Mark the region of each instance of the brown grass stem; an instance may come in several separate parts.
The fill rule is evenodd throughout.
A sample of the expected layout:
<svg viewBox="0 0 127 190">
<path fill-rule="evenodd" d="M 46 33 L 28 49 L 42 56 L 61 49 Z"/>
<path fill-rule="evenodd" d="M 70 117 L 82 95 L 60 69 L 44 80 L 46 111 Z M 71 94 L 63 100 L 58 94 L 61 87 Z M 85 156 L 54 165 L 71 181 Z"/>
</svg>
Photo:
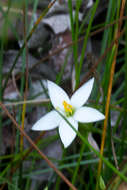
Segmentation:
<svg viewBox="0 0 127 190">
<path fill-rule="evenodd" d="M 43 159 L 44 159 L 51 168 L 55 171 L 68 186 L 73 190 L 77 190 L 77 188 L 64 176 L 62 172 L 57 169 L 52 162 L 48 159 L 46 155 L 41 151 L 40 150 L 37 146 L 32 140 L 18 124 L 12 116 L 7 109 L 2 103 L 1 101 L 0 104 L 1 108 L 2 108 L 13 123 L 15 126 L 20 132 L 28 141 L 31 145 L 38 153 L 42 158 Z"/>
</svg>

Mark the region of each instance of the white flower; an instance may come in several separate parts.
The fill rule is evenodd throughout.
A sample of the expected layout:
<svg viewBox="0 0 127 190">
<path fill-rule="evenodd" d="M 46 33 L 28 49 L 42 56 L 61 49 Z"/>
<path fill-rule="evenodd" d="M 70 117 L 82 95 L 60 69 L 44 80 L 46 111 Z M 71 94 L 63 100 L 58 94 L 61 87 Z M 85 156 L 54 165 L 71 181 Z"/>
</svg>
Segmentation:
<svg viewBox="0 0 127 190">
<path fill-rule="evenodd" d="M 78 122 L 84 123 L 95 122 L 101 120 L 102 120 L 106 117 L 96 109 L 85 106 L 83 106 L 86 102 L 88 99 L 91 93 L 94 81 L 94 78 L 93 78 L 83 85 L 73 94 L 71 98 L 69 98 L 65 91 L 60 87 L 54 83 L 50 81 L 46 82 L 48 83 L 48 88 L 49 94 L 53 107 L 66 117 L 66 118 L 72 125 L 77 131 L 78 129 Z M 39 130 L 37 131 L 46 130 L 50 130 L 54 129 L 59 126 L 59 132 L 61 140 L 64 145 L 65 148 L 69 146 L 72 142 L 76 136 L 76 133 L 71 127 L 62 117 L 61 115 L 54 110 L 52 110 L 52 111 L 48 113 L 35 123 L 35 124 L 32 128 L 32 130 Z"/>
</svg>

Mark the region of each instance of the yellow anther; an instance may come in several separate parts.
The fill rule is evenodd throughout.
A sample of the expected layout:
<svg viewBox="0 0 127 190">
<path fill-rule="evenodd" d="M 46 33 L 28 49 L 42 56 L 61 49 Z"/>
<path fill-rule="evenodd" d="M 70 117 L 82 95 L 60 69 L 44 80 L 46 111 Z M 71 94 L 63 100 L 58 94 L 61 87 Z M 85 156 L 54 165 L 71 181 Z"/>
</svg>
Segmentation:
<svg viewBox="0 0 127 190">
<path fill-rule="evenodd" d="M 64 109 L 66 113 L 71 113 L 71 115 L 73 111 L 72 107 L 73 106 L 69 104 L 65 101 L 63 101 L 63 103 Z"/>
</svg>

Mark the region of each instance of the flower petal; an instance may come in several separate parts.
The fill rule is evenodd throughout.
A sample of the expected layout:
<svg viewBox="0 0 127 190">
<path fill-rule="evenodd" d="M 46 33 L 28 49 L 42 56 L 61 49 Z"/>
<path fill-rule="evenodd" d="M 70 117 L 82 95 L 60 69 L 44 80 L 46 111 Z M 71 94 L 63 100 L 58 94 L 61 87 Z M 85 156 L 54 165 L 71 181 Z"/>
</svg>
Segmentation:
<svg viewBox="0 0 127 190">
<path fill-rule="evenodd" d="M 70 100 L 68 96 L 64 90 L 60 87 L 54 83 L 50 81 L 48 81 L 48 86 L 49 94 L 51 101 L 51 102 L 55 109 L 60 108 L 60 110 L 64 110 L 63 103 L 63 101 L 65 101 L 70 104 Z"/>
<path fill-rule="evenodd" d="M 71 102 L 72 106 L 75 106 L 73 107 L 78 108 L 82 106 L 88 99 L 91 93 L 93 87 L 94 79 L 93 77 L 92 79 L 91 79 L 86 83 L 79 88 L 72 96 L 71 98 Z"/>
<path fill-rule="evenodd" d="M 93 137 L 91 133 L 89 133 L 88 136 L 88 141 L 93 148 L 99 152 L 99 150 L 100 152 L 99 147 L 96 141 Z"/>
<path fill-rule="evenodd" d="M 83 123 L 95 122 L 101 120 L 105 119 L 105 117 L 102 113 L 97 110 L 93 108 L 87 107 L 83 107 L 79 108 L 75 113 L 74 116 L 73 116 L 75 120 L 80 122 Z"/>
<path fill-rule="evenodd" d="M 54 129 L 59 125 L 61 120 L 62 120 L 61 116 L 54 110 L 50 112 L 45 115 L 40 119 L 36 122 L 32 128 L 32 130 L 42 131 L 45 130 L 50 130 Z"/>
<path fill-rule="evenodd" d="M 65 148 L 67 148 L 72 142 L 76 136 L 76 133 L 75 132 L 68 123 L 64 120 L 63 119 L 61 123 L 60 121 L 59 132 L 61 140 L 64 145 Z M 70 118 L 67 118 L 70 123 L 74 126 L 77 131 L 78 129 L 78 124 L 72 117 L 68 117 Z"/>
</svg>

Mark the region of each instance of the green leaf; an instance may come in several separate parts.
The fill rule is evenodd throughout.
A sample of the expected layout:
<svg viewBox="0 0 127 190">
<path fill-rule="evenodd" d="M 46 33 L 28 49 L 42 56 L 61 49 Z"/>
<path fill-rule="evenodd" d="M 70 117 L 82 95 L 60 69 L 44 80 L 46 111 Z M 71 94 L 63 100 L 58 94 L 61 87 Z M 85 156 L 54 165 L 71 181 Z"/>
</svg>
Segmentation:
<svg viewBox="0 0 127 190">
<path fill-rule="evenodd" d="M 99 185 L 100 185 L 100 189 L 103 190 L 106 188 L 104 181 L 102 177 L 103 176 L 100 176 Z"/>
</svg>

